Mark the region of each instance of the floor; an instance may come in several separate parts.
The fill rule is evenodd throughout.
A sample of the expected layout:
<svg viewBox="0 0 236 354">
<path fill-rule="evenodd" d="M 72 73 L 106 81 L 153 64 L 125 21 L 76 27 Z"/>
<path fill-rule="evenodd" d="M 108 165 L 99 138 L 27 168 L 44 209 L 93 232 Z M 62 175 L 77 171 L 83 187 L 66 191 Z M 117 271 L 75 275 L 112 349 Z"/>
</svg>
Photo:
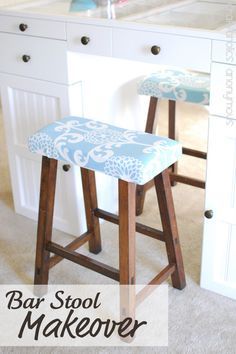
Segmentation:
<svg viewBox="0 0 236 354">
<path fill-rule="evenodd" d="M 219 353 L 236 354 L 236 305 L 235 301 L 200 288 L 199 284 L 203 225 L 204 199 L 204 191 L 189 186 L 178 184 L 173 190 L 176 211 L 187 279 L 187 286 L 183 291 L 179 291 L 169 286 L 169 346 L 165 348 L 78 348 L 0 348 L 0 353 L 78 353 L 146 353 Z M 14 213 L 8 165 L 6 157 L 6 147 L 2 125 L 2 118 L 0 114 L 0 169 L 1 173 L 0 188 L 0 284 L 11 284 L 32 283 L 33 273 L 36 223 L 26 218 Z M 179 135 L 180 140 L 193 147 L 206 148 L 207 128 L 207 111 L 202 108 L 198 109 L 190 105 L 179 106 L 178 113 L 180 130 L 185 132 Z M 165 263 L 166 258 L 164 247 L 154 240 L 137 235 L 137 257 L 138 281 L 149 281 Z M 75 283 L 112 283 L 112 280 L 96 274 L 66 261 L 63 261 L 51 271 L 51 283 Z M 114 266 L 117 266 L 117 239 L 115 226 L 106 223 L 102 225 L 103 231 L 103 251 L 97 256 L 99 260 L 103 260 Z M 148 193 L 144 212 L 140 219 L 151 225 L 158 225 L 158 213 L 154 193 L 151 189 Z M 195 176 L 204 177 L 205 172 L 204 162 L 185 157 L 180 162 L 180 169 L 188 172 Z M 160 116 L 160 135 L 165 133 L 165 118 L 166 106 L 164 102 Z M 71 240 L 72 236 L 65 235 L 61 232 L 55 231 L 55 237 L 62 240 L 67 239 Z M 88 254 L 87 247 L 83 246 L 83 253 Z"/>
</svg>

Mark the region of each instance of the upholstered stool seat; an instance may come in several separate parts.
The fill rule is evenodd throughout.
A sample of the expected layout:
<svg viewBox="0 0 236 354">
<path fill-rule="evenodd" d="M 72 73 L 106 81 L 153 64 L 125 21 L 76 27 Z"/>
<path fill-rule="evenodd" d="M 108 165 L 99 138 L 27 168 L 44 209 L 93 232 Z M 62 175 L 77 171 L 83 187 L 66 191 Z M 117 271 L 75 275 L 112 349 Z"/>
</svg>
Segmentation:
<svg viewBox="0 0 236 354">
<path fill-rule="evenodd" d="M 169 105 L 168 128 L 168 137 L 172 139 L 176 139 L 176 102 L 186 102 L 205 106 L 209 105 L 210 93 L 210 79 L 209 74 L 162 67 L 158 71 L 143 78 L 138 86 L 138 93 L 141 95 L 145 95 L 150 96 L 150 100 L 145 131 L 149 133 L 154 133 L 156 111 L 158 100 L 168 100 Z M 201 188 L 205 188 L 205 182 L 195 178 L 178 174 L 177 162 L 171 166 L 171 172 L 170 176 L 172 186 L 179 182 Z M 143 186 L 139 186 L 137 189 L 137 203 L 136 214 L 139 215 L 143 212 L 144 201 L 146 190 L 150 188 L 153 184 L 152 182 Z M 183 154 L 204 159 L 208 158 L 206 152 L 183 147 Z"/>
<path fill-rule="evenodd" d="M 185 70 L 163 69 L 155 73 L 149 75 L 142 80 L 139 85 L 138 90 L 139 95 L 146 95 L 157 98 L 178 101 L 182 101 L 204 105 L 209 105 L 210 89 L 210 80 L 208 74 L 193 72 Z"/>
<path fill-rule="evenodd" d="M 30 152 L 42 154 L 42 164 L 37 238 L 34 284 L 48 284 L 49 269 L 54 266 L 64 258 L 116 280 L 123 284 L 135 284 L 135 231 L 165 243 L 167 252 L 168 265 L 149 283 L 153 285 L 162 283 L 171 275 L 173 287 L 180 289 L 185 288 L 185 276 L 171 190 L 168 167 L 178 160 L 181 154 L 181 147 L 178 142 L 150 134 L 120 128 L 88 119 L 76 117 L 67 117 L 42 128 L 28 139 Z M 52 241 L 53 214 L 56 184 L 57 166 L 58 159 L 81 166 L 81 172 L 87 228 L 86 232 L 76 238 L 68 245 L 64 247 Z M 88 241 L 90 253 L 98 254 L 101 250 L 101 241 L 99 219 L 103 219 L 119 225 L 119 270 L 96 260 L 74 251 Z M 143 184 L 154 178 L 163 231 L 135 222 L 136 183 Z M 119 200 L 119 216 L 98 208 L 94 170 L 118 178 Z M 137 295 L 132 292 L 132 303 L 140 303 L 149 292 L 149 288 L 144 288 Z M 122 314 L 130 313 L 130 295 L 128 309 L 121 298 Z"/>
<path fill-rule="evenodd" d="M 29 148 L 31 152 L 40 153 L 45 156 L 56 159 L 79 165 L 88 169 L 101 172 L 119 179 L 139 184 L 144 184 L 164 170 L 176 161 L 182 153 L 182 147 L 176 141 L 166 138 L 135 131 L 120 128 L 88 119 L 75 117 L 67 117 L 63 119 L 43 128 L 38 132 L 29 138 Z"/>
</svg>

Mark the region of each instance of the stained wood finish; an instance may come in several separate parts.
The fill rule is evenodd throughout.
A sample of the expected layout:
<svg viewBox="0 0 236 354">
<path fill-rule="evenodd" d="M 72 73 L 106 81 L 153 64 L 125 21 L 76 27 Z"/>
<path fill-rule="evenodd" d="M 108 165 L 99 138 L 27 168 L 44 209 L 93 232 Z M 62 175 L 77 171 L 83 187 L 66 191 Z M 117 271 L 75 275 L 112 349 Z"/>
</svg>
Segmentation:
<svg viewBox="0 0 236 354">
<path fill-rule="evenodd" d="M 145 132 L 149 133 L 153 133 L 153 131 L 155 120 L 156 111 L 158 100 L 158 98 L 154 97 L 150 97 L 150 99 L 148 111 L 147 119 L 146 123 Z"/>
<path fill-rule="evenodd" d="M 201 180 L 178 174 L 178 163 L 176 162 L 169 168 L 171 173 L 171 186 L 175 186 L 178 182 L 200 188 L 205 189 L 205 182 Z M 176 101 L 172 100 L 168 100 L 168 137 L 172 139 L 177 140 L 176 126 Z M 136 214 L 137 216 L 141 215 L 143 211 L 146 192 L 149 189 L 154 185 L 153 181 L 149 181 L 148 183 L 143 186 L 139 185 L 137 186 L 136 199 Z M 147 119 L 145 132 L 153 133 L 153 129 L 155 122 L 155 118 L 156 110 L 158 99 L 154 97 L 151 97 L 150 100 Z M 183 154 L 203 159 L 207 159 L 207 153 L 197 150 L 183 147 Z"/>
<path fill-rule="evenodd" d="M 205 182 L 201 180 L 178 174 L 178 166 L 177 161 L 176 163 L 171 166 L 170 165 L 171 175 L 171 186 L 175 186 L 178 182 L 185 184 L 191 185 L 200 188 L 205 188 Z M 176 101 L 174 101 L 170 100 L 169 102 L 168 133 L 168 137 L 172 139 L 177 140 L 178 138 L 176 132 Z M 183 148 L 183 154 L 185 154 L 194 157 L 205 159 L 207 158 L 207 153 L 197 150 L 184 147 Z"/>
<path fill-rule="evenodd" d="M 183 148 L 182 150 L 183 154 L 199 158 L 206 159 L 207 159 L 207 154 L 208 153 L 197 150 L 184 147 Z"/>
<path fill-rule="evenodd" d="M 176 268 L 175 264 L 173 265 L 170 264 L 164 268 L 159 274 L 150 281 L 148 285 L 138 292 L 136 296 L 136 307 L 145 300 L 146 297 L 153 292 L 156 288 L 154 285 L 159 285 L 165 281 L 175 270 Z"/>
<path fill-rule="evenodd" d="M 170 180 L 172 181 L 176 181 L 185 184 L 200 188 L 205 189 L 205 184 L 207 184 L 203 181 L 195 178 L 188 177 L 184 175 L 182 175 L 170 173 Z"/>
<path fill-rule="evenodd" d="M 153 186 L 153 181 L 151 181 L 144 185 L 137 185 L 136 192 L 136 214 L 137 216 L 142 214 L 143 210 L 146 192 L 149 189 Z M 153 133 L 156 111 L 158 100 L 158 98 L 154 97 L 150 97 L 147 119 L 146 123 L 145 132 L 149 133 Z"/>
<path fill-rule="evenodd" d="M 176 140 L 176 102 L 172 100 L 169 100 L 168 105 L 168 137 L 174 140 Z M 170 166 L 171 172 L 176 174 L 178 169 L 178 165 L 177 162 Z M 171 185 L 175 187 L 176 183 L 175 181 L 171 181 Z"/>
<path fill-rule="evenodd" d="M 171 277 L 172 281 L 173 287 L 180 289 L 183 289 L 186 285 L 184 269 L 181 250 L 178 233 L 176 218 L 175 214 L 172 194 L 168 170 L 162 171 L 162 173 L 155 177 L 154 181 L 158 200 L 161 218 L 165 240 L 169 264 L 176 264 L 176 269 Z"/>
<path fill-rule="evenodd" d="M 164 237 L 163 232 L 159 230 L 146 225 L 141 224 L 136 222 L 136 232 L 140 233 L 146 236 L 148 236 L 157 240 L 161 241 L 165 241 Z M 119 225 L 119 216 L 101 209 L 97 209 L 93 211 L 96 216 L 105 220 L 113 223 Z"/>
<path fill-rule="evenodd" d="M 35 269 L 34 284 L 48 284 L 48 280 L 50 259 L 50 254 L 46 247 L 47 243 L 51 240 L 52 234 L 53 215 L 56 183 L 57 165 L 57 160 L 46 158 L 48 157 L 43 156 L 42 159 L 41 182 L 40 190 L 39 213 L 38 220 L 37 239 L 36 252 Z"/>
<path fill-rule="evenodd" d="M 120 280 L 121 285 L 135 284 L 135 196 L 136 188 L 135 184 L 131 183 L 121 180 L 119 180 L 119 245 L 119 258 Z"/>
<path fill-rule="evenodd" d="M 99 253 L 101 250 L 101 241 L 100 230 L 99 219 L 95 216 L 93 211 L 98 207 L 97 202 L 97 198 L 96 185 L 95 176 L 95 172 L 87 169 L 81 168 L 81 174 L 83 190 L 86 219 L 88 231 L 92 233 L 92 236 L 89 241 L 89 251 L 95 254 Z"/>
<path fill-rule="evenodd" d="M 65 247 L 64 246 L 65 250 L 70 250 L 72 251 L 77 249 L 83 245 L 84 243 L 88 242 L 90 238 L 93 235 L 89 232 L 85 232 L 85 233 L 78 237 L 66 246 Z M 51 268 L 57 264 L 64 259 L 62 258 L 64 257 L 57 256 L 59 255 L 55 255 L 50 258 L 50 268 Z"/>
<path fill-rule="evenodd" d="M 169 261 L 169 265 L 158 274 L 148 285 L 159 284 L 165 280 L 171 275 L 174 288 L 182 289 L 185 285 L 185 278 L 176 222 L 168 169 L 154 179 L 163 227 L 163 232 L 139 223 L 135 223 L 135 207 L 136 185 L 119 179 L 119 216 L 110 213 L 97 208 L 97 201 L 94 171 L 82 169 L 82 180 L 84 191 L 84 195 L 88 230 L 65 247 L 52 242 L 52 234 L 53 216 L 56 182 L 57 164 L 57 160 L 42 157 L 42 166 L 39 211 L 36 253 L 35 272 L 35 284 L 48 284 L 48 279 L 49 269 L 64 258 L 109 277 L 120 282 L 120 298 L 121 318 L 128 317 L 135 318 L 135 307 L 150 293 L 150 289 L 147 287 L 140 292 L 136 299 L 135 287 L 129 285 L 135 285 L 135 230 L 146 235 L 165 242 Z M 86 242 L 93 242 L 91 247 L 92 251 L 97 251 L 101 243 L 100 238 L 99 218 L 101 218 L 119 224 L 119 270 L 91 258 L 78 253 L 74 251 Z M 55 254 L 50 259 L 50 253 Z"/>
<path fill-rule="evenodd" d="M 86 256 L 85 256 L 74 251 L 71 251 L 66 249 L 60 245 L 52 242 L 47 243 L 47 250 L 56 254 L 59 256 L 69 260 L 75 263 L 97 272 L 113 279 L 119 281 L 119 271 L 116 269 L 103 263 Z"/>
<path fill-rule="evenodd" d="M 135 285 L 135 260 L 136 262 L 135 253 L 135 203 L 136 185 L 125 181 L 119 180 L 118 184 L 119 192 L 119 258 L 120 280 L 120 314 L 121 320 L 127 317 L 135 318 L 135 286 L 123 286 L 126 285 Z"/>
</svg>

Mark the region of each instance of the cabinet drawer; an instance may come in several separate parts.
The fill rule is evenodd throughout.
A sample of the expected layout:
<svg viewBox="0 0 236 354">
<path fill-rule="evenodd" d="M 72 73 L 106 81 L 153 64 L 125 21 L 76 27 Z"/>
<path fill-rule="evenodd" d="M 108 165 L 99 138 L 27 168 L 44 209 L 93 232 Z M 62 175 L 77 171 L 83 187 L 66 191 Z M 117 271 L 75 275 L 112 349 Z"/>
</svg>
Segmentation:
<svg viewBox="0 0 236 354">
<path fill-rule="evenodd" d="M 168 65 L 181 66 L 195 70 L 207 72 L 210 72 L 211 46 L 211 41 L 206 39 L 201 39 L 165 34 L 161 34 L 152 32 L 117 29 L 115 29 L 113 36 L 113 55 L 117 57 L 148 62 L 152 63 Z M 151 49 L 154 45 L 160 47 L 160 53 L 157 55 L 152 54 Z"/>
<path fill-rule="evenodd" d="M 0 59 L 0 71 L 13 74 L 60 83 L 67 83 L 67 71 L 66 69 L 67 65 L 66 42 L 56 40 L 22 36 L 19 40 L 19 35 L 6 34 L 0 33 L 0 40 L 2 52 Z M 27 63 L 23 61 L 23 56 L 29 56 Z"/>
<path fill-rule="evenodd" d="M 112 46 L 111 44 L 112 36 L 112 32 L 111 28 L 95 26 L 88 25 L 74 24 L 68 24 L 67 28 L 68 44 L 68 49 L 72 51 L 76 51 L 81 53 L 98 55 L 111 56 L 111 50 Z M 87 38 L 88 43 L 85 42 Z"/>
<path fill-rule="evenodd" d="M 212 59 L 213 61 L 225 63 L 230 64 L 236 64 L 236 52 L 235 54 L 236 48 L 236 42 L 233 42 L 230 40 L 226 41 L 213 41 L 212 52 Z"/>
<path fill-rule="evenodd" d="M 57 39 L 66 39 L 65 23 L 51 20 L 50 21 L 27 18 L 22 17 L 4 16 L 0 15 L 0 32 L 5 32 L 17 34 L 34 36 L 41 37 Z M 20 28 L 21 25 L 21 30 Z"/>
<path fill-rule="evenodd" d="M 217 115 L 224 117 L 236 119 L 236 102 L 235 98 L 236 86 L 236 66 L 223 64 L 219 63 L 212 63 L 211 88 L 211 97 L 210 106 L 212 114 Z"/>
</svg>

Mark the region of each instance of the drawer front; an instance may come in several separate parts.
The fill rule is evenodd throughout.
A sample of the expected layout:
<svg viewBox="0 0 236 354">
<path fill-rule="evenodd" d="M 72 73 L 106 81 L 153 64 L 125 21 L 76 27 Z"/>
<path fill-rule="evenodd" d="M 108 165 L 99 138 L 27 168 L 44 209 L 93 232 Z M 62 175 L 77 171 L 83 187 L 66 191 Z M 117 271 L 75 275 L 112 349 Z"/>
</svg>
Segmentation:
<svg viewBox="0 0 236 354">
<path fill-rule="evenodd" d="M 0 33 L 0 40 L 2 51 L 0 58 L 0 71 L 3 72 L 39 79 L 60 83 L 67 83 L 67 65 L 66 42 L 55 40 L 38 38 L 36 37 L 28 37 L 24 36 L 20 37 L 17 35 L 6 34 Z M 30 58 L 24 57 L 25 61 L 23 60 L 23 56 L 29 56 Z"/>
<path fill-rule="evenodd" d="M 50 38 L 57 39 L 66 39 L 66 34 L 65 23 L 62 22 L 42 20 L 27 18 L 22 17 L 4 16 L 0 15 L 0 32 L 5 32 L 17 34 L 28 35 L 40 37 Z"/>
<path fill-rule="evenodd" d="M 212 59 L 213 61 L 218 62 L 230 64 L 236 64 L 236 43 L 229 40 L 227 41 L 213 41 L 212 52 Z"/>
<path fill-rule="evenodd" d="M 210 108 L 212 114 L 217 115 L 224 117 L 236 119 L 236 102 L 235 98 L 236 86 L 236 66 L 223 64 L 219 63 L 212 63 L 211 86 L 211 97 Z"/>
<path fill-rule="evenodd" d="M 206 72 L 210 72 L 211 46 L 211 41 L 206 39 L 202 39 L 156 33 L 152 32 L 117 29 L 115 29 L 113 35 L 113 55 L 117 57 L 148 62 L 165 65 L 183 66 L 190 69 Z M 160 52 L 156 55 L 152 54 L 151 49 L 154 45 L 160 48 Z"/>
<path fill-rule="evenodd" d="M 68 24 L 67 26 L 68 48 L 69 50 L 78 52 L 86 54 L 91 54 L 98 55 L 111 56 L 112 40 L 112 29 L 105 27 L 87 25 L 73 24 Z"/>
</svg>

